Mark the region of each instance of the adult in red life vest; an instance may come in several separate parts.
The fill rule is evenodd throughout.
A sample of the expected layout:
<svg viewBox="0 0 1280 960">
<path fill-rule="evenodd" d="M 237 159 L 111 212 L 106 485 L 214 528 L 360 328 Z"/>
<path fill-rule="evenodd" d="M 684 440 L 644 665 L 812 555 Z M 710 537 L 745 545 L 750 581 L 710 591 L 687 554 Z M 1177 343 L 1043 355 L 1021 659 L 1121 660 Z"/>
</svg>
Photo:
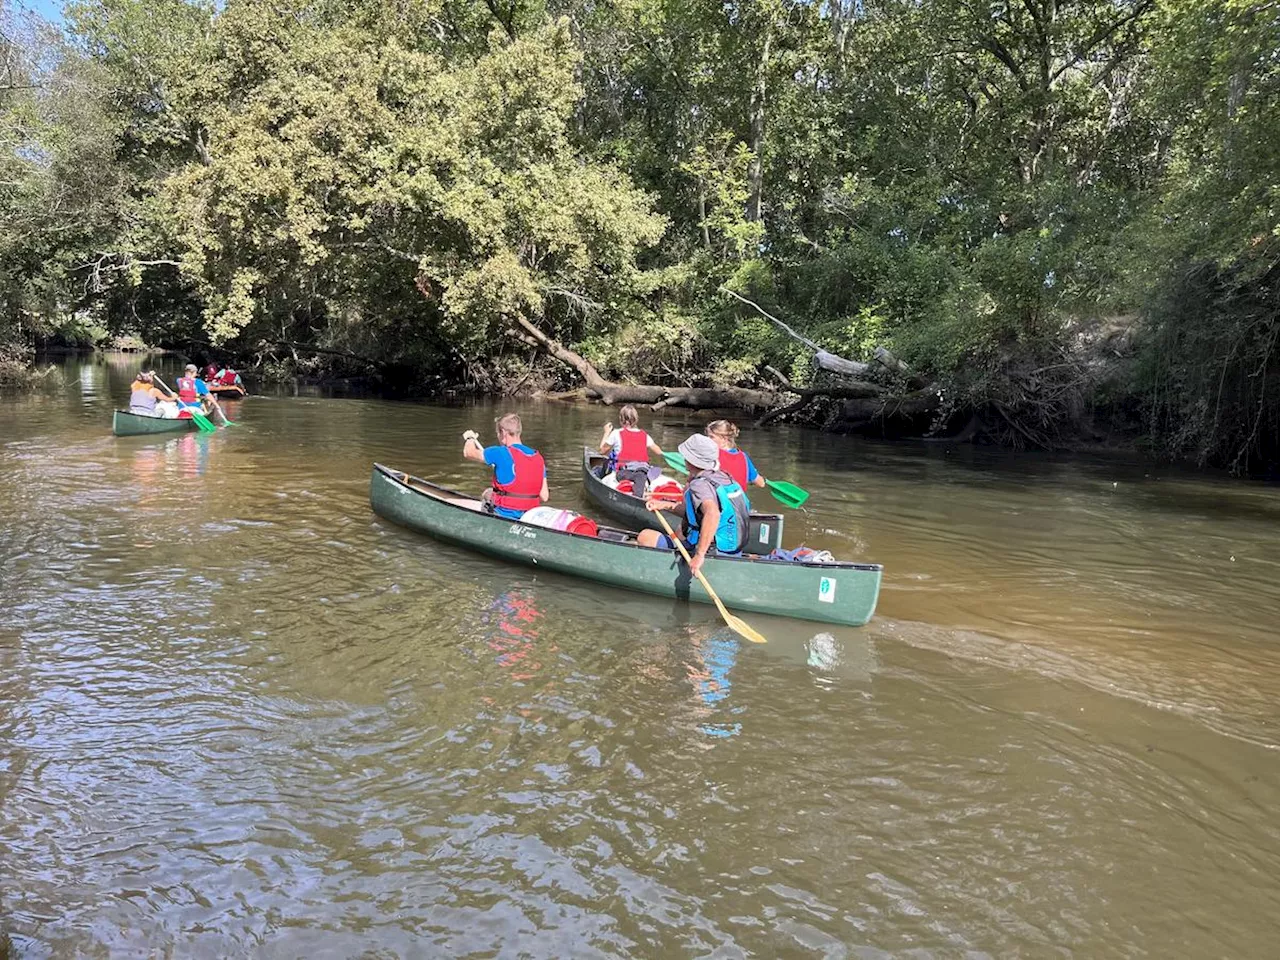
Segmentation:
<svg viewBox="0 0 1280 960">
<path fill-rule="evenodd" d="M 632 482 L 634 495 L 643 496 L 650 477 L 649 456 L 651 452 L 660 458 L 664 452 L 649 435 L 638 427 L 638 413 L 634 405 L 625 405 L 619 412 L 620 428 L 614 429 L 611 423 L 606 423 L 599 447 L 600 452 L 610 454 L 610 467 L 616 472 L 618 481 L 628 480 Z"/>
<path fill-rule="evenodd" d="M 207 384 L 197 374 L 197 367 L 193 364 L 187 364 L 183 376 L 177 379 L 175 384 L 178 394 L 179 418 L 190 418 L 193 412 L 207 414 L 215 411 L 224 424 L 229 421 L 217 400 L 209 390 Z"/>
<path fill-rule="evenodd" d="M 719 459 L 719 468 L 730 475 L 745 492 L 750 484 L 762 488 L 766 486 L 766 480 L 757 470 L 749 455 L 737 446 L 739 428 L 733 423 L 727 420 L 717 420 L 709 424 L 706 429 L 706 434 L 715 441 L 720 450 Z"/>
<path fill-rule="evenodd" d="M 187 364 L 183 376 L 178 378 L 175 384 L 178 396 L 180 418 L 190 418 L 193 412 L 200 413 L 204 412 L 203 400 L 211 396 L 206 384 L 198 375 L 197 367 L 193 364 Z"/>
<path fill-rule="evenodd" d="M 463 454 L 465 458 L 485 463 L 493 469 L 492 487 L 481 498 L 495 515 L 517 520 L 528 510 L 549 499 L 545 465 L 542 455 L 521 442 L 522 424 L 518 415 L 510 412 L 495 421 L 498 446 L 482 447 L 477 432 L 469 430 L 463 434 L 464 442 Z"/>
</svg>

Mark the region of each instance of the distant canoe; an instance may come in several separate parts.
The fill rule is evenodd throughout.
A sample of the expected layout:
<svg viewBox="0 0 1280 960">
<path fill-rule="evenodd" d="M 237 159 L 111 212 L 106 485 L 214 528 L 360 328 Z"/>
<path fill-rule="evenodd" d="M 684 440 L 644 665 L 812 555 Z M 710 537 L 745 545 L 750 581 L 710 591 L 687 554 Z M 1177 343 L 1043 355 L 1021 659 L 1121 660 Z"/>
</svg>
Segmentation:
<svg viewBox="0 0 1280 960">
<path fill-rule="evenodd" d="M 375 463 L 370 482 L 370 506 L 380 517 L 438 539 L 505 560 L 635 591 L 703 603 L 712 602 L 675 551 L 638 546 L 632 533 L 603 527 L 595 538 L 530 525 L 488 514 L 474 498 Z M 777 560 L 710 556 L 703 565 L 704 574 L 727 606 L 737 610 L 854 626 L 866 623 L 874 612 L 882 577 L 881 565 L 848 563 L 807 564 Z"/>
<path fill-rule="evenodd" d="M 229 385 L 208 385 L 209 391 L 217 396 L 231 399 L 235 399 L 247 395 L 247 391 L 242 385 L 236 384 Z"/>
<path fill-rule="evenodd" d="M 584 487 L 588 497 L 613 518 L 635 529 L 653 529 L 661 531 L 661 524 L 646 507 L 643 499 L 620 491 L 608 485 L 596 474 L 596 470 L 607 462 L 605 457 L 584 446 L 583 464 L 582 468 Z M 777 514 L 754 513 L 750 514 L 748 542 L 744 553 L 766 555 L 782 545 L 784 518 Z"/>
<path fill-rule="evenodd" d="M 194 419 L 165 418 L 143 415 L 121 410 L 115 410 L 113 420 L 113 433 L 117 436 L 133 436 L 192 430 L 198 428 Z"/>
</svg>

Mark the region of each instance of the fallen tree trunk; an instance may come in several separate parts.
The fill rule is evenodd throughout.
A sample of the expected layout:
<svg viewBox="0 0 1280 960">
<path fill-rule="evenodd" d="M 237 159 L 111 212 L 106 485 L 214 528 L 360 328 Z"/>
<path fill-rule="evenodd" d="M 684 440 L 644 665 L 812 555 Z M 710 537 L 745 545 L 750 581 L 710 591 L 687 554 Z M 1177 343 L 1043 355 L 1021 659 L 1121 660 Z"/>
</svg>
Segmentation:
<svg viewBox="0 0 1280 960">
<path fill-rule="evenodd" d="M 839 429 L 844 432 L 877 433 L 886 436 L 920 435 L 928 430 L 941 402 L 936 388 L 931 386 L 906 395 L 871 399 L 851 399 L 846 401 L 842 408 Z"/>
<path fill-rule="evenodd" d="M 608 404 L 644 404 L 657 411 L 671 406 L 698 409 L 726 408 L 768 412 L 757 421 L 758 426 L 801 409 L 817 398 L 843 400 L 843 429 L 853 432 L 878 427 L 884 432 L 905 433 L 908 424 L 922 434 L 928 427 L 927 419 L 940 406 L 937 391 L 931 387 L 903 396 L 890 396 L 886 387 L 860 379 L 822 387 L 797 387 L 773 367 L 767 368 L 779 384 L 779 391 L 734 387 L 688 387 L 618 383 L 605 380 L 587 359 L 554 339 L 525 318 L 512 318 L 513 334 L 522 342 L 533 345 L 577 372 L 586 382 L 581 388 L 552 398 L 582 397 Z M 826 353 L 812 345 L 816 352 L 841 363 L 842 374 L 849 368 L 870 372 L 871 364 L 857 364 Z M 879 364 L 891 366 L 901 375 L 909 375 L 909 369 L 885 350 L 883 357 L 877 354 Z M 797 400 L 778 407 L 784 393 L 798 396 Z"/>
<path fill-rule="evenodd" d="M 776 408 L 766 413 L 755 422 L 755 427 L 761 427 L 778 418 L 800 411 L 815 399 L 821 397 L 836 399 L 860 399 L 881 396 L 885 393 L 885 389 L 876 384 L 863 381 L 852 381 L 841 385 L 824 388 L 804 388 L 794 386 L 782 373 L 772 366 L 767 366 L 766 370 L 778 381 L 784 391 L 798 395 L 799 399 L 785 406 Z"/>
<path fill-rule="evenodd" d="M 765 409 L 777 403 L 779 398 L 776 392 L 733 387 L 718 388 L 696 387 L 669 387 L 665 386 L 600 382 L 582 388 L 585 395 L 609 405 L 631 403 L 647 404 L 656 409 L 678 406 L 696 408 L 714 408 Z"/>
</svg>

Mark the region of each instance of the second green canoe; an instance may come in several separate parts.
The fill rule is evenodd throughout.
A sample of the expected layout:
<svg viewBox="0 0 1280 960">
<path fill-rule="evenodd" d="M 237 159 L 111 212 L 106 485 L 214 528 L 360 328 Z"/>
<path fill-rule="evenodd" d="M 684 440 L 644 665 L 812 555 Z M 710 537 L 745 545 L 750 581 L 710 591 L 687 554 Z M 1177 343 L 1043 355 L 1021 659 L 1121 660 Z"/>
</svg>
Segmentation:
<svg viewBox="0 0 1280 960">
<path fill-rule="evenodd" d="M 599 507 L 615 519 L 634 529 L 647 529 L 662 530 L 661 524 L 646 507 L 644 499 L 618 490 L 603 481 L 600 474 L 607 461 L 606 457 L 584 447 L 582 470 L 585 492 Z M 751 512 L 749 519 L 747 544 L 744 548 L 745 553 L 763 556 L 782 546 L 784 519 L 781 515 Z M 680 522 L 673 518 L 679 515 L 673 514 L 672 523 Z"/>
</svg>

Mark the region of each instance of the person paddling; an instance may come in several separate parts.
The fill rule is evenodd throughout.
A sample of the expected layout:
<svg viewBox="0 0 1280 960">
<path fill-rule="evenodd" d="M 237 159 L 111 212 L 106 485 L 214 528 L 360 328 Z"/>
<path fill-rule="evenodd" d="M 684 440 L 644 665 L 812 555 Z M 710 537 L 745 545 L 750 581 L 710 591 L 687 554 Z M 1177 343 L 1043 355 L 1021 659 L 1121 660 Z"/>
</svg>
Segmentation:
<svg viewBox="0 0 1280 960">
<path fill-rule="evenodd" d="M 649 478 L 649 453 L 662 457 L 663 451 L 650 436 L 638 426 L 639 419 L 637 409 L 632 405 L 624 405 L 619 412 L 620 428 L 614 429 L 611 423 L 606 423 L 599 447 L 600 452 L 610 454 L 610 465 L 616 474 L 619 482 L 627 480 L 632 482 L 634 495 L 643 497 Z"/>
<path fill-rule="evenodd" d="M 766 480 L 757 470 L 749 455 L 737 447 L 739 428 L 729 420 L 716 420 L 706 426 L 706 434 L 720 447 L 719 460 L 719 467 L 736 481 L 745 493 L 748 486 L 766 487 Z M 748 497 L 747 506 L 750 511 L 750 502 Z"/>
<path fill-rule="evenodd" d="M 199 377 L 195 364 L 186 364 L 183 376 L 178 378 L 175 383 L 181 410 L 189 416 L 191 411 L 204 412 L 203 399 L 210 396 L 208 388 L 204 381 Z"/>
<path fill-rule="evenodd" d="M 225 424 L 229 423 L 228 419 L 203 379 L 199 377 L 195 364 L 187 364 L 182 377 L 178 378 L 175 384 L 181 409 L 188 412 L 205 413 L 209 409 L 215 410 Z"/>
<path fill-rule="evenodd" d="M 510 412 L 494 421 L 498 445 L 484 448 L 480 443 L 478 434 L 472 430 L 464 432 L 463 457 L 485 463 L 493 469 L 492 487 L 481 496 L 488 509 L 496 515 L 517 520 L 528 510 L 549 499 L 545 463 L 541 453 L 522 443 L 522 424 L 518 415 Z"/>
<path fill-rule="evenodd" d="M 240 374 L 229 367 L 224 366 L 216 369 L 210 378 L 210 382 L 216 386 L 234 386 L 244 388 Z"/>
<path fill-rule="evenodd" d="M 645 504 L 650 511 L 664 510 L 683 511 L 685 526 L 685 540 L 691 552 L 691 571 L 697 573 L 708 555 L 739 556 L 748 540 L 748 511 L 744 490 L 730 475 L 717 466 L 720 450 L 716 442 L 706 435 L 695 434 L 679 445 L 678 450 L 693 473 L 681 500 L 674 502 L 650 498 Z M 643 530 L 637 536 L 638 545 L 675 550 L 675 545 L 667 535 L 654 530 Z"/>
<path fill-rule="evenodd" d="M 131 392 L 129 412 L 139 415 L 171 419 L 177 417 L 178 411 L 177 405 L 178 397 L 156 386 L 151 371 L 141 370 L 131 385 Z"/>
</svg>

